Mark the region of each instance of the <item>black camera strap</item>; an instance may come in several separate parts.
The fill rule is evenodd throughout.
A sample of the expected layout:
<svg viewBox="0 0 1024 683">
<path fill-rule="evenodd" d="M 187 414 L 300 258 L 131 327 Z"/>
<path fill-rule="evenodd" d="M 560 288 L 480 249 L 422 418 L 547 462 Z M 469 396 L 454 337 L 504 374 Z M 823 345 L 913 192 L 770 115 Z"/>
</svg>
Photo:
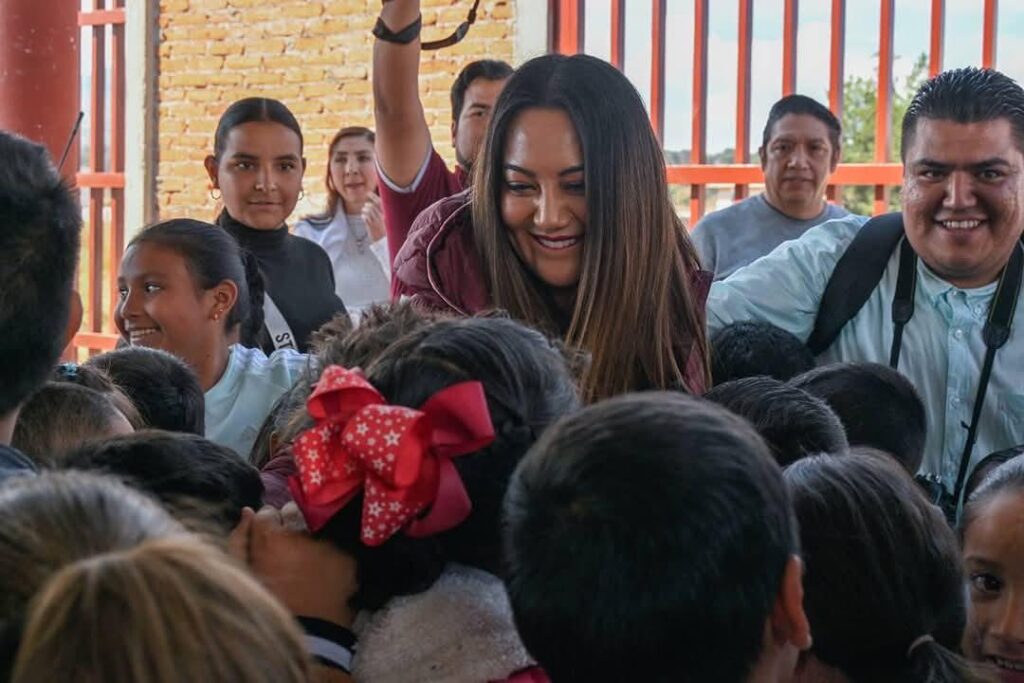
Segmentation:
<svg viewBox="0 0 1024 683">
<path fill-rule="evenodd" d="M 953 493 L 953 500 L 959 502 L 965 481 L 976 437 L 979 420 L 996 352 L 1000 348 L 1006 343 L 1010 335 L 1012 322 L 1024 279 L 1024 244 L 1018 241 L 1000 278 L 982 335 L 986 345 L 986 351 L 970 423 L 962 425 L 969 431 L 966 440 Z"/>
<path fill-rule="evenodd" d="M 957 477 L 953 493 L 953 500 L 959 502 L 977 435 L 978 426 L 996 353 L 1008 340 L 1024 274 L 1024 244 L 1018 241 L 1001 276 L 991 303 L 982 336 L 986 346 L 986 351 L 973 408 L 970 424 L 961 423 L 968 433 L 959 464 Z M 913 314 L 917 275 L 917 258 L 908 240 L 904 239 L 901 248 L 897 285 L 892 305 L 892 316 L 894 331 L 890 357 L 890 367 L 897 370 L 900 354 L 903 328 Z"/>
<path fill-rule="evenodd" d="M 425 51 L 436 50 L 452 46 L 460 42 L 467 34 L 471 26 L 475 23 L 477 16 L 477 10 L 481 0 L 475 0 L 472 7 L 469 12 L 466 20 L 459 25 L 454 32 L 447 37 L 440 40 L 421 42 L 421 50 Z"/>
<path fill-rule="evenodd" d="M 411 23 L 398 31 L 392 31 L 379 16 L 371 32 L 375 37 L 386 42 L 405 45 L 410 43 L 420 36 L 422 28 L 422 14 Z M 481 0 L 475 0 L 467 15 L 467 19 L 460 24 L 453 33 L 443 39 L 421 42 L 420 49 L 426 51 L 437 50 L 455 45 L 465 38 L 477 18 L 477 11 Z M 391 0 L 383 0 L 387 2 Z"/>
</svg>

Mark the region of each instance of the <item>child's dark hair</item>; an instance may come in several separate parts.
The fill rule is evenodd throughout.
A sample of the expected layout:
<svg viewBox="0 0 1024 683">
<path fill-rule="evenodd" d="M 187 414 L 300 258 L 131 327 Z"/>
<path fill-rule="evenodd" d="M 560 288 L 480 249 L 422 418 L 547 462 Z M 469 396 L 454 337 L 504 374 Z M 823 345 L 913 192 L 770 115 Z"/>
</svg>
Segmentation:
<svg viewBox="0 0 1024 683">
<path fill-rule="evenodd" d="M 416 307 L 409 301 L 372 305 L 361 313 L 358 325 L 347 330 L 338 330 L 339 334 L 333 334 L 330 322 L 314 333 L 311 344 L 312 351 L 319 357 L 322 366 L 339 365 L 350 368 L 366 368 L 389 346 L 407 334 L 421 329 L 433 322 L 448 316 Z"/>
<path fill-rule="evenodd" d="M 590 407 L 557 423 L 537 442 L 515 472 L 505 500 L 506 583 L 519 632 L 524 644 L 554 681 L 707 681 L 741 683 L 761 655 L 766 623 L 777 600 L 788 561 L 797 550 L 796 527 L 780 471 L 763 441 L 746 422 L 713 404 L 681 394 L 653 392 L 620 396 Z"/>
<path fill-rule="evenodd" d="M 94 368 L 106 372 L 117 386 L 132 400 L 148 427 L 176 432 L 192 433 L 202 436 L 205 432 L 205 409 L 204 394 L 195 373 L 185 362 L 166 352 L 145 347 L 125 347 L 93 357 L 80 368 Z"/>
<path fill-rule="evenodd" d="M 960 534 L 964 534 L 980 509 L 988 502 L 1001 493 L 1014 492 L 1024 495 L 1024 455 L 1018 455 L 1008 460 L 989 473 L 974 492 L 966 498 L 960 522 Z"/>
<path fill-rule="evenodd" d="M 69 451 L 85 442 L 109 438 L 113 425 L 128 420 L 108 397 L 98 391 L 83 386 L 62 382 L 47 382 L 23 404 L 16 422 L 11 442 L 12 446 L 28 455 L 38 464 L 47 466 L 59 463 Z"/>
<path fill-rule="evenodd" d="M 192 434 L 146 430 L 129 435 L 84 445 L 65 457 L 61 466 L 71 469 L 94 471 L 121 477 L 130 485 L 150 493 L 186 517 L 194 516 L 197 510 L 209 521 L 216 523 L 225 533 L 238 523 L 243 507 L 260 508 L 263 492 L 263 483 L 256 468 L 242 460 L 232 450 Z"/>
<path fill-rule="evenodd" d="M 815 367 L 814 357 L 809 348 L 791 333 L 765 322 L 744 321 L 731 324 L 718 331 L 711 340 L 711 369 L 713 386 L 733 380 L 762 375 L 785 381 Z"/>
<path fill-rule="evenodd" d="M 142 244 L 153 244 L 172 249 L 181 254 L 199 289 L 208 290 L 226 280 L 232 281 L 238 290 L 237 299 L 226 319 L 226 329 L 230 331 L 236 326 L 240 326 L 240 342 L 246 346 L 259 346 L 258 339 L 263 328 L 264 283 L 255 257 L 241 247 L 229 233 L 211 224 L 191 219 L 170 219 L 150 226 L 138 233 L 129 243 L 128 248 Z"/>
<path fill-rule="evenodd" d="M 62 382 L 79 385 L 99 392 L 107 397 L 129 422 L 134 429 L 142 429 L 146 423 L 133 400 L 123 391 L 103 369 L 73 362 L 63 362 L 57 366 L 51 376 L 51 381 Z"/>
<path fill-rule="evenodd" d="M 219 119 L 215 134 L 213 156 L 219 161 L 227 145 L 227 138 L 233 128 L 247 123 L 258 122 L 273 122 L 284 126 L 293 131 L 299 137 L 300 147 L 300 155 L 303 145 L 303 137 L 300 125 L 288 107 L 278 100 L 260 97 L 251 97 L 235 101 L 224 112 Z"/>
<path fill-rule="evenodd" d="M 1003 464 L 1019 456 L 1024 455 L 1024 444 L 1011 448 L 1005 449 L 988 454 L 974 465 L 966 481 L 963 498 L 965 502 L 970 500 L 973 494 L 988 478 L 991 474 Z"/>
<path fill-rule="evenodd" d="M 362 312 L 358 325 L 354 327 L 348 314 L 338 314 L 311 335 L 310 352 L 315 358 L 314 369 L 303 374 L 290 390 L 278 399 L 262 426 L 250 453 L 250 461 L 260 467 L 266 464 L 273 455 L 270 443 L 272 435 L 278 443 L 290 443 L 304 430 L 313 424 L 306 410 L 306 402 L 323 368 L 333 365 L 365 369 L 392 344 L 407 334 L 422 329 L 432 322 L 448 316 L 415 307 L 410 301 L 372 305 Z"/>
<path fill-rule="evenodd" d="M 527 449 L 548 425 L 578 406 L 577 391 L 560 353 L 542 334 L 509 319 L 475 319 L 440 321 L 408 335 L 388 348 L 367 370 L 367 378 L 391 404 L 419 408 L 436 392 L 467 380 L 482 383 L 497 438 L 489 447 L 452 459 L 472 502 L 472 513 L 460 525 L 444 533 L 416 539 L 400 532 L 378 547 L 368 547 L 359 542 L 363 495 L 358 495 L 317 533 L 355 556 L 359 565 L 359 590 L 353 600 L 353 607 L 377 609 L 394 596 L 419 593 L 433 585 L 449 561 L 476 567 L 499 575 L 500 539 L 499 519 L 502 499 L 511 473 Z"/>
<path fill-rule="evenodd" d="M 0 131 L 0 294 L 0 327 L 5 339 L 0 361 L 0 416 L 8 414 L 42 385 L 61 353 L 70 310 L 70 299 L 76 265 L 78 261 L 82 210 L 75 192 L 60 178 L 44 147 L 7 131 Z"/>
<path fill-rule="evenodd" d="M 780 465 L 785 466 L 805 456 L 823 453 L 840 453 L 847 450 L 848 444 L 841 422 L 825 402 L 807 392 L 774 379 L 761 376 L 735 380 L 713 387 L 704 397 L 749 420 L 767 442 Z"/>
<path fill-rule="evenodd" d="M 799 523 L 802 553 L 805 561 L 804 604 L 814 638 L 810 655 L 841 672 L 851 683 L 957 683 L 989 680 L 972 671 L 970 665 L 957 654 L 966 618 L 964 584 L 957 540 L 940 511 L 926 501 L 909 475 L 892 458 L 855 453 L 838 457 L 824 456 L 805 458 L 784 471 Z"/>
<path fill-rule="evenodd" d="M 925 407 L 918 393 L 909 380 L 897 371 L 878 363 L 837 363 L 813 369 L 793 379 L 790 383 L 824 400 L 838 416 L 844 427 L 850 446 L 868 446 L 882 450 L 893 455 L 910 474 L 916 474 L 923 458 L 927 430 Z"/>
</svg>

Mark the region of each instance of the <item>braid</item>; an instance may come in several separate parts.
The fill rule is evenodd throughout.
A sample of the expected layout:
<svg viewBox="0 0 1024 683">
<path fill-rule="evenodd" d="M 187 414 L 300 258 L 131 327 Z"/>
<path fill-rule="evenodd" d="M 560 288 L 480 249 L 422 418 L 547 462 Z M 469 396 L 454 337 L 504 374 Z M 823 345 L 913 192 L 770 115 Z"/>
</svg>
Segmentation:
<svg viewBox="0 0 1024 683">
<path fill-rule="evenodd" d="M 245 271 L 246 284 L 248 289 L 248 311 L 239 311 L 241 318 L 240 340 L 244 346 L 256 347 L 260 345 L 257 340 L 262 336 L 264 325 L 264 306 L 265 291 L 264 280 L 257 259 L 248 250 L 241 248 L 241 256 Z"/>
</svg>

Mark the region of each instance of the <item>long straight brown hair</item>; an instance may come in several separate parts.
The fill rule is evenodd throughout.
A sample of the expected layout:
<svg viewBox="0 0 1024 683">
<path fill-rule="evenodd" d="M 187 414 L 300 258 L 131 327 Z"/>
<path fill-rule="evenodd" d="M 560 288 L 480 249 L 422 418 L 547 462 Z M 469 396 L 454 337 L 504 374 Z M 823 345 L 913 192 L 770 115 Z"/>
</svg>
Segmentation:
<svg viewBox="0 0 1024 683">
<path fill-rule="evenodd" d="M 498 100 L 473 179 L 473 213 L 474 235 L 493 304 L 530 324 L 565 336 L 566 343 L 590 353 L 590 362 L 581 379 L 581 393 L 588 403 L 629 391 L 648 389 L 685 389 L 698 393 L 704 386 L 692 386 L 686 381 L 688 357 L 695 352 L 707 383 L 708 351 L 703 313 L 691 288 L 691 277 L 699 268 L 699 259 L 669 199 L 661 147 L 652 130 L 639 94 L 620 72 L 602 60 L 583 55 L 546 55 L 527 62 L 510 78 Z M 500 213 L 507 134 L 519 113 L 528 108 L 563 109 L 572 120 L 583 151 L 587 218 L 579 283 L 570 317 L 557 311 L 550 291 L 521 261 Z"/>
</svg>

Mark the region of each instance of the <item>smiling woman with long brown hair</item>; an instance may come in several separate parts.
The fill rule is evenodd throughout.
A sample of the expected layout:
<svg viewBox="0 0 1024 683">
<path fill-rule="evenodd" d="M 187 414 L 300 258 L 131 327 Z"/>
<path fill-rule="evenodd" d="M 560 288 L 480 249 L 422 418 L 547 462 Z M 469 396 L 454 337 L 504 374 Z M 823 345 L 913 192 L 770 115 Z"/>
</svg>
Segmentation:
<svg viewBox="0 0 1024 683">
<path fill-rule="evenodd" d="M 527 62 L 511 77 L 496 105 L 482 152 L 475 166 L 472 191 L 443 200 L 420 215 L 395 263 L 394 291 L 430 307 L 468 314 L 499 307 L 587 352 L 591 360 L 582 377 L 582 392 L 588 402 L 639 389 L 683 389 L 700 394 L 707 384 L 707 353 L 702 307 L 711 275 L 701 272 L 698 258 L 669 200 L 661 147 L 651 128 L 639 93 L 617 69 L 593 57 L 548 55 Z"/>
</svg>

